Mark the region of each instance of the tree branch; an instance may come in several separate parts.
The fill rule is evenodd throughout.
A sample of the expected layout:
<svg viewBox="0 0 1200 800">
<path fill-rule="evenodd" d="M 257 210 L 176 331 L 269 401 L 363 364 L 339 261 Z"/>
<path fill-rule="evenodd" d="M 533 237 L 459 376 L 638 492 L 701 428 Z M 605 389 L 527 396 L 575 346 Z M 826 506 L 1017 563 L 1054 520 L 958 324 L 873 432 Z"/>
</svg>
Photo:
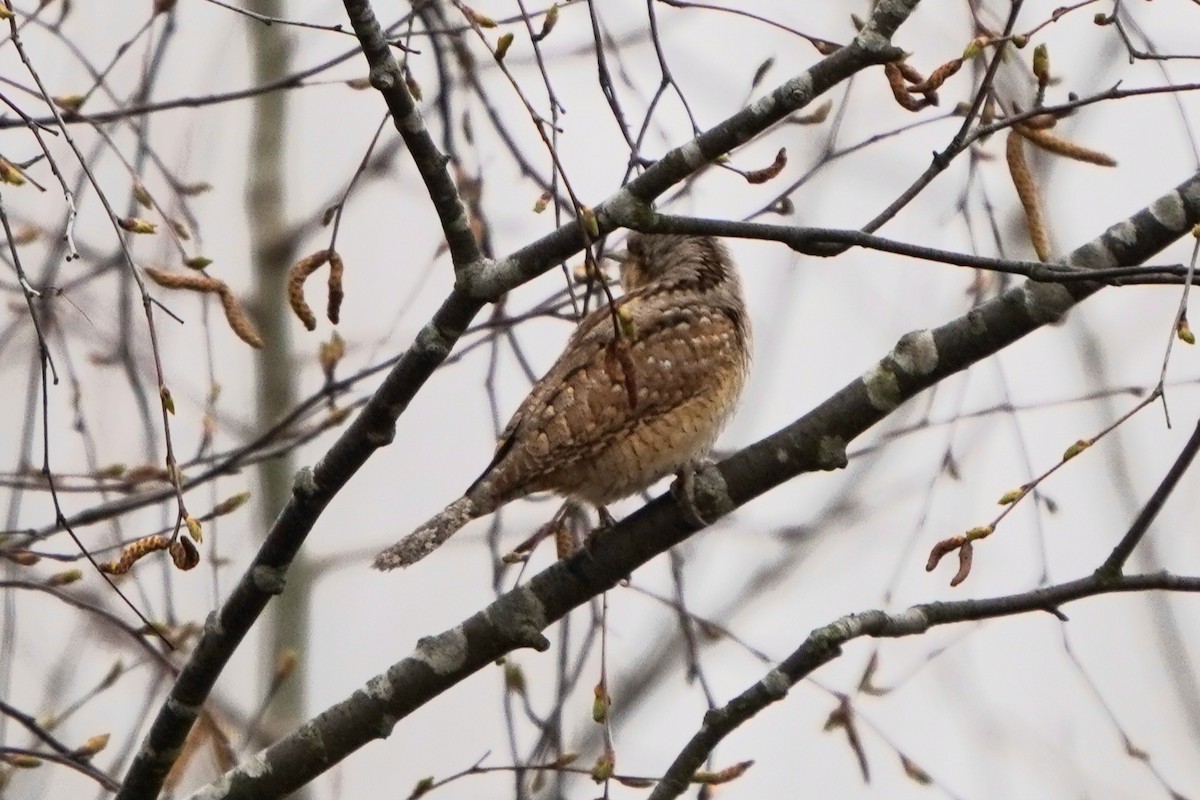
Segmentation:
<svg viewBox="0 0 1200 800">
<path fill-rule="evenodd" d="M 366 0 L 344 0 L 372 67 L 372 83 L 385 94 L 406 143 L 413 152 L 455 252 L 456 286 L 361 411 L 314 468 L 300 470 L 294 482 L 292 499 L 281 511 L 251 564 L 219 611 L 210 616 L 200 640 L 164 702 L 128 772 L 115 800 L 140 800 L 155 797 L 224 666 L 274 594 L 283 592 L 287 568 L 326 505 L 376 450 L 392 441 L 396 421 L 484 304 L 553 267 L 585 247 L 584 235 L 575 221 L 496 263 L 475 257 L 457 231 L 461 204 L 444 182 L 444 163 L 416 114 L 393 60 L 390 67 L 378 54 L 386 44 Z M 594 209 L 602 233 L 614 229 L 616 218 L 635 212 L 710 161 L 748 141 L 858 71 L 903 55 L 889 42 L 891 36 L 920 0 L 881 0 L 855 40 L 764 97 L 668 155 Z M 691 533 L 676 519 L 678 540 Z M 656 555 L 646 551 L 640 563 Z"/>
<path fill-rule="evenodd" d="M 437 212 L 456 271 L 481 261 L 483 256 L 472 232 L 466 210 L 454 182 L 446 168 L 450 158 L 438 149 L 429 132 L 397 62 L 392 55 L 390 44 L 374 13 L 369 0 L 343 0 L 346 11 L 370 68 L 370 84 L 383 95 L 395 124 L 412 156 Z"/>
<path fill-rule="evenodd" d="M 702 235 L 780 242 L 798 253 L 827 257 L 840 254 L 851 247 L 860 247 L 944 264 L 1026 277 L 1037 282 L 1063 282 L 1086 281 L 1115 286 L 1153 284 L 1183 285 L 1189 273 L 1189 266 L 1182 264 L 1101 268 L 1088 268 L 1071 265 L 995 258 L 951 251 L 903 242 L 855 230 L 801 227 L 743 221 L 689 217 L 651 212 L 630 220 L 629 227 L 645 233 L 668 233 Z"/>
<path fill-rule="evenodd" d="M 1200 421 L 1169 471 L 1145 505 L 1129 529 L 1096 573 L 1097 577 L 1110 579 L 1119 576 L 1126 562 L 1136 546 L 1144 536 L 1167 500 L 1177 487 L 1179 481 L 1190 466 L 1200 448 Z"/>
<path fill-rule="evenodd" d="M 697 529 L 668 493 L 647 504 L 576 555 L 555 564 L 451 630 L 420 641 L 414 654 L 375 678 L 349 698 L 333 706 L 192 797 L 196 799 L 279 797 L 306 783 L 373 739 L 386 737 L 399 720 L 471 674 L 518 647 L 549 647 L 540 631 L 664 551 L 687 539 Z M 1053 321 L 1102 286 L 1084 282 L 1063 285 L 1026 282 L 938 328 L 903 335 L 892 351 L 864 374 L 797 421 L 696 475 L 695 503 L 703 518 L 712 522 L 777 485 L 806 472 L 846 466 L 846 445 L 921 391 L 1004 348 L 1025 335 Z M 1200 218 L 1200 177 L 1199 173 L 1146 208 L 1074 251 L 1066 260 L 1080 267 L 1132 265 L 1146 259 L 1186 233 Z M 1040 590 L 1029 594 L 1028 608 L 1046 609 L 1077 596 L 1094 578 L 1066 585 L 1062 596 Z M 976 614 L 999 614 L 995 601 L 972 601 L 960 606 Z M 945 604 L 931 604 L 921 614 L 937 621 Z M 880 611 L 880 635 L 890 635 L 892 620 Z"/>
<path fill-rule="evenodd" d="M 700 728 L 679 754 L 647 800 L 667 800 L 677 797 L 687 789 L 692 778 L 723 738 L 768 706 L 785 698 L 792 686 L 841 654 L 841 646 L 859 637 L 899 637 L 922 634 L 934 626 L 1002 617 L 1033 611 L 1046 611 L 1058 615 L 1059 605 L 1089 597 L 1111 593 L 1156 590 L 1200 592 L 1200 577 L 1159 573 L 1119 577 L 1111 582 L 1096 575 L 1023 593 L 986 599 L 920 604 L 898 614 L 875 610 L 849 615 L 816 629 L 782 662 L 752 686 L 722 707 L 706 713 Z"/>
</svg>

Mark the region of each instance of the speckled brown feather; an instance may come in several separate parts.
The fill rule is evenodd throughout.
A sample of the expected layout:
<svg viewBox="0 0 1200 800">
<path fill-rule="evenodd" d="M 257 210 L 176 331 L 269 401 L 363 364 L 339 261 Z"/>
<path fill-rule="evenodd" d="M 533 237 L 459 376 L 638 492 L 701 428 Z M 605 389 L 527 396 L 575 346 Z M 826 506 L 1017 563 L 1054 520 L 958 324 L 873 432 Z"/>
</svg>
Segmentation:
<svg viewBox="0 0 1200 800">
<path fill-rule="evenodd" d="M 615 302 L 624 322 L 614 325 L 613 310 L 605 305 L 582 320 L 557 362 L 531 390 L 503 432 L 493 461 L 460 499 L 375 560 L 376 568 L 389 569 L 416 563 L 467 522 L 533 492 L 548 491 L 599 506 L 634 493 L 707 453 L 738 400 L 748 370 L 750 335 L 739 280 L 728 253 L 717 240 L 707 237 L 631 234 L 622 266 L 622 283 L 627 293 Z"/>
</svg>

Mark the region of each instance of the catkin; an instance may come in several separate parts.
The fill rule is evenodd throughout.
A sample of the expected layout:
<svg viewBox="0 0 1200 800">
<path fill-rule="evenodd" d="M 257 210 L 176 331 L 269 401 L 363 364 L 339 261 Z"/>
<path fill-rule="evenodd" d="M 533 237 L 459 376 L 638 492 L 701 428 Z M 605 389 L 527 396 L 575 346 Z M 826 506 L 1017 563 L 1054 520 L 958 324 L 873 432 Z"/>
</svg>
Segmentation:
<svg viewBox="0 0 1200 800">
<path fill-rule="evenodd" d="M 256 349 L 262 349 L 264 343 L 242 306 L 225 282 L 201 272 L 171 272 L 147 266 L 144 271 L 157 285 L 171 289 L 184 289 L 205 293 L 216 294 L 219 298 L 230 327 L 239 338 Z"/>
<path fill-rule="evenodd" d="M 1023 146 L 1023 136 L 1017 129 L 1009 130 L 1006 142 L 1006 157 L 1011 177 L 1024 210 L 1032 245 L 1040 260 L 1046 262 L 1050 260 L 1051 249 L 1035 181 L 1026 161 Z"/>
</svg>

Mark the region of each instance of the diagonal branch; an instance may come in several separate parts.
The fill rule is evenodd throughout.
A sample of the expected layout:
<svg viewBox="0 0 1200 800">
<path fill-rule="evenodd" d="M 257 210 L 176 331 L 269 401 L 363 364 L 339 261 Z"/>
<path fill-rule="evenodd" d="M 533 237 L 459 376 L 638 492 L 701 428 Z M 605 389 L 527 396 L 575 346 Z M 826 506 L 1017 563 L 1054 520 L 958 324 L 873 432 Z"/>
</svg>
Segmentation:
<svg viewBox="0 0 1200 800">
<path fill-rule="evenodd" d="M 369 77 L 371 85 L 383 95 L 395 124 L 411 154 L 437 212 L 456 270 L 481 261 L 483 257 L 471 229 L 466 209 L 447 167 L 450 159 L 438 149 L 432 138 L 401 70 L 391 53 L 389 42 L 368 0 L 344 0 L 346 11 L 370 68 Z"/>
<path fill-rule="evenodd" d="M 1098 577 L 1111 578 L 1119 576 L 1127 560 L 1146 533 L 1168 499 L 1177 487 L 1179 482 L 1190 466 L 1200 448 L 1200 421 L 1165 477 L 1140 512 L 1134 522 L 1096 573 Z"/>
<path fill-rule="evenodd" d="M 142 800 L 155 797 L 223 668 L 273 596 L 283 591 L 287 569 L 325 507 L 374 452 L 392 441 L 396 420 L 448 353 L 481 307 L 582 250 L 585 244 L 583 232 L 574 221 L 496 263 L 475 256 L 474 246 L 457 234 L 461 204 L 446 174 L 444 158 L 433 145 L 393 61 L 390 66 L 379 54 L 387 43 L 366 0 L 344 1 L 371 64 L 373 84 L 385 94 L 407 146 L 413 151 L 452 246 L 457 285 L 354 420 L 313 468 L 300 470 L 294 482 L 292 498 L 280 512 L 249 567 L 219 611 L 210 616 L 197 646 L 180 672 L 127 773 L 116 800 Z M 920 0 L 881 0 L 855 40 L 745 109 L 678 148 L 595 208 L 601 233 L 613 230 L 617 218 L 637 213 L 666 190 L 712 160 L 746 142 L 860 70 L 898 58 L 903 53 L 890 44 L 890 37 L 916 7 Z M 691 532 L 677 520 L 675 534 L 680 540 Z M 652 557 L 658 551 L 646 551 L 637 564 Z M 629 572 L 626 566 L 612 581 Z"/>
<path fill-rule="evenodd" d="M 549 648 L 541 631 L 659 554 L 687 539 L 697 529 L 669 495 L 663 495 L 641 508 L 575 556 L 555 564 L 451 630 L 419 641 L 415 653 L 375 678 L 348 699 L 334 705 L 194 796 L 200 798 L 279 797 L 300 787 L 370 741 L 387 736 L 400 719 L 516 647 Z M 703 519 L 713 521 L 800 473 L 844 467 L 846 445 L 922 390 L 998 352 L 1029 333 L 1057 319 L 1102 286 L 1081 281 L 1067 285 L 1026 282 L 939 328 L 906 334 L 889 353 L 864 374 L 792 424 L 697 475 L 695 501 Z M 1200 218 L 1200 176 L 1199 172 L 1143 210 L 1072 252 L 1067 261 L 1081 267 L 1129 266 L 1145 260 L 1185 234 Z M 1057 595 L 1033 594 L 1030 608 L 1051 608 Z M 1188 589 L 1200 589 L 1200 579 L 1173 579 L 1188 582 Z M 1082 596 L 1067 591 L 1060 602 Z M 1152 587 L 1134 583 L 1128 590 Z"/>
</svg>

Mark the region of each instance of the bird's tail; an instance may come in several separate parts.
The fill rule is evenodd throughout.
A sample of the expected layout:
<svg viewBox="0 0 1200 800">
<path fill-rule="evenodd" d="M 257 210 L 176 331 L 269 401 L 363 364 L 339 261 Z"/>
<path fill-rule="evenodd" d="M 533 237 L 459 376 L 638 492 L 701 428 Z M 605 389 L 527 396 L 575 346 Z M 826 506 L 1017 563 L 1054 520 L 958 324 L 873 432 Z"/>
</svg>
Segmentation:
<svg viewBox="0 0 1200 800">
<path fill-rule="evenodd" d="M 467 495 L 452 503 L 413 532 L 377 555 L 373 563 L 374 568 L 385 571 L 409 566 L 426 557 L 443 544 L 447 539 L 471 520 L 488 513 L 487 508 L 482 508 Z"/>
</svg>

